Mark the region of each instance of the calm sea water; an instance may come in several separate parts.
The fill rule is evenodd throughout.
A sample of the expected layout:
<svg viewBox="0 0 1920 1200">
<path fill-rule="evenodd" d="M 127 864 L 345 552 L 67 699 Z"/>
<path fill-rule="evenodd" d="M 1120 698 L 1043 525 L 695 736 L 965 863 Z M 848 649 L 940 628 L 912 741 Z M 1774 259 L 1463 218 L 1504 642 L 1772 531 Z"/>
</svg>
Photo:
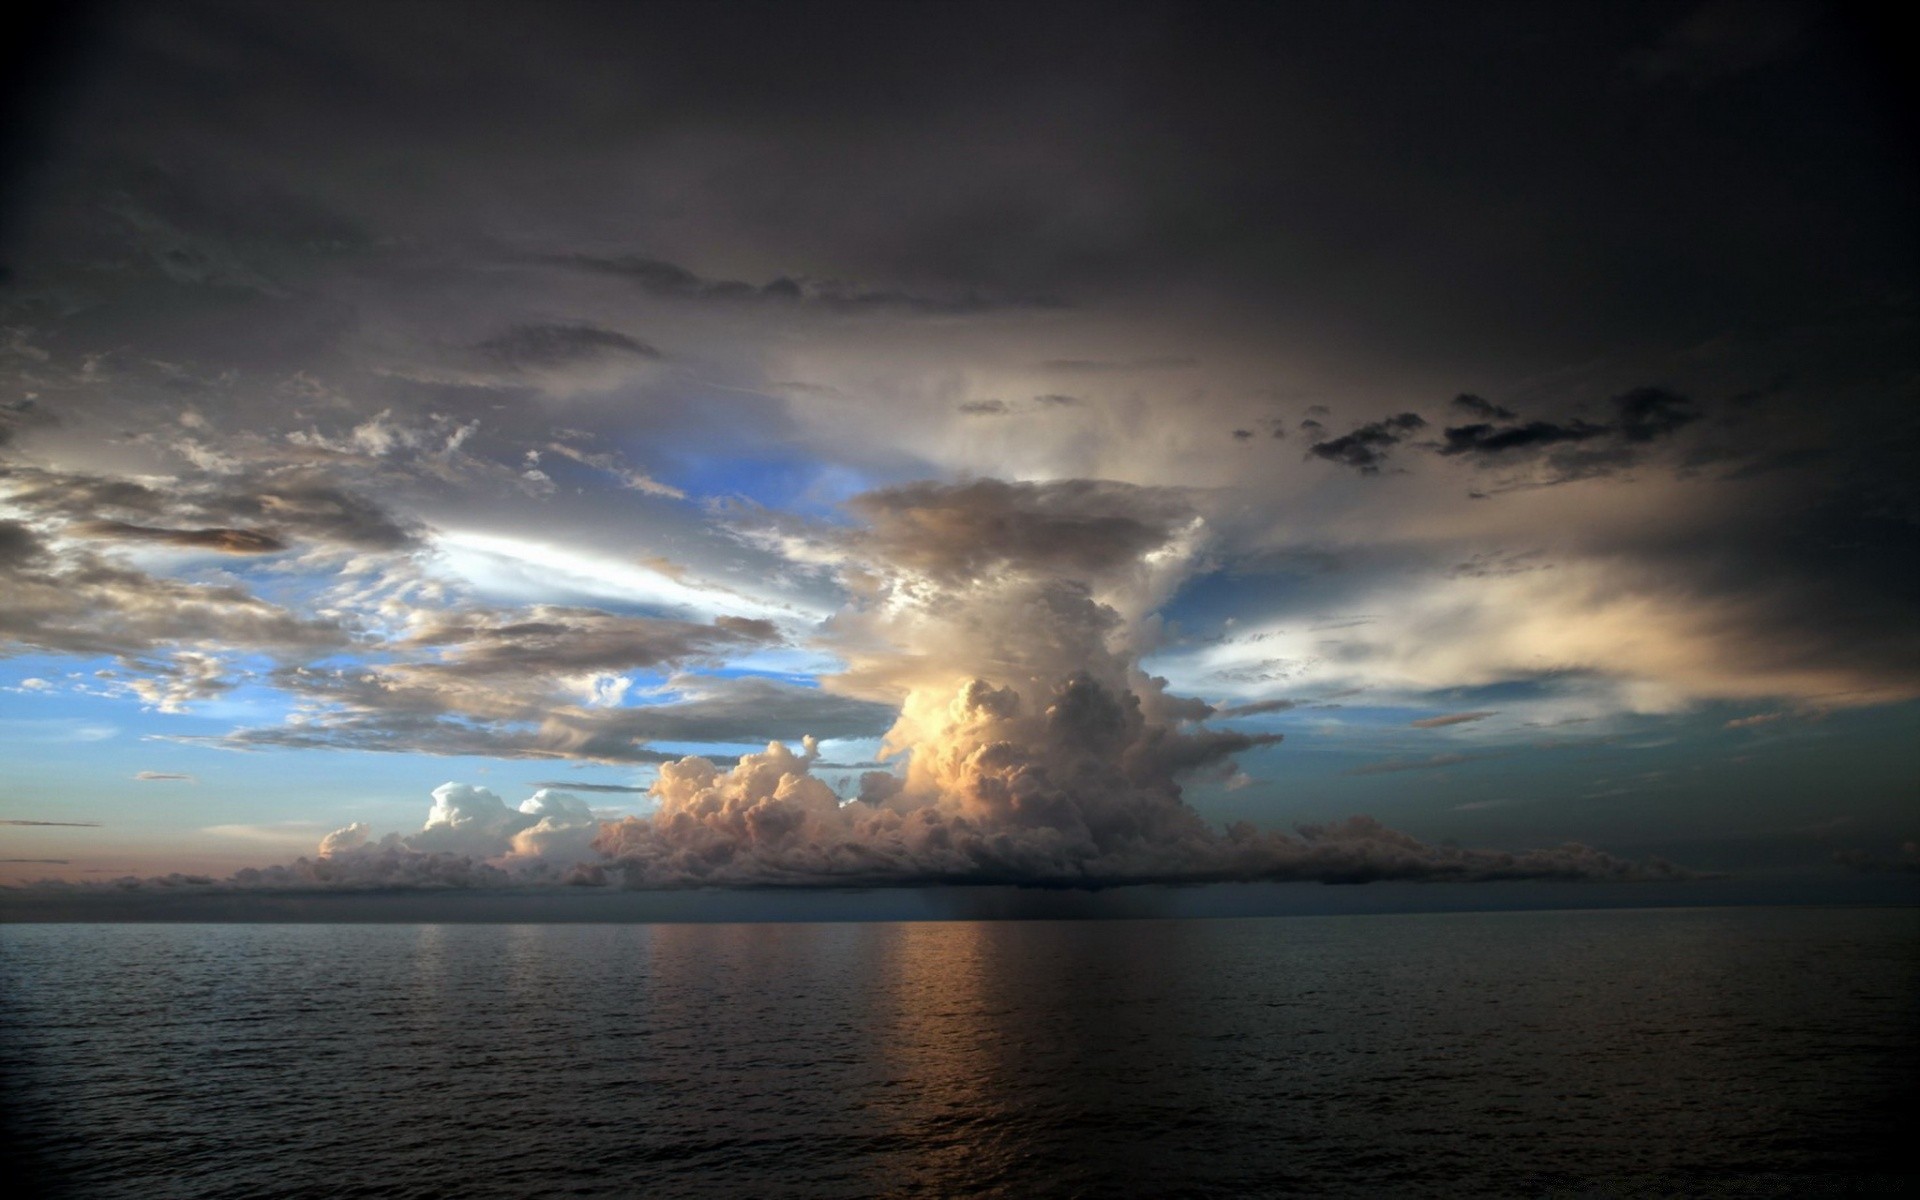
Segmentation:
<svg viewBox="0 0 1920 1200">
<path fill-rule="evenodd" d="M 10 1109 L 10 1174 L 32 1173 L 43 1192 L 89 1197 L 460 1196 L 1076 1196 L 1832 1194 L 1845 1186 L 1898 1193 L 1916 1185 L 1909 1109 L 1920 1073 L 1920 912 L 1734 909 L 1160 921 L 657 926 L 73 925 L 0 928 L 1 1069 Z"/>
</svg>

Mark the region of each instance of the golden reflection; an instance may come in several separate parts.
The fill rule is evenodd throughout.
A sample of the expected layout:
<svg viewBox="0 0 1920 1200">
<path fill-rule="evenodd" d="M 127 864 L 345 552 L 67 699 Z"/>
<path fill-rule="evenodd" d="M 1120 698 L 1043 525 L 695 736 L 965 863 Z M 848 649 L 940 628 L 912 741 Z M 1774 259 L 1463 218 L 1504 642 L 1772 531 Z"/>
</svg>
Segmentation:
<svg viewBox="0 0 1920 1200">
<path fill-rule="evenodd" d="M 896 1161 L 883 1182 L 888 1187 L 934 1186 L 962 1177 L 981 1182 L 1001 1172 L 1010 1161 L 1006 1103 L 1009 1082 L 1002 1057 L 1009 1045 L 994 1002 L 994 925 L 982 922 L 929 922 L 869 926 L 884 951 L 875 991 L 884 1007 L 874 1030 L 888 1075 L 876 1092 L 873 1119 L 896 1137 L 917 1147 L 905 1180 Z"/>
</svg>

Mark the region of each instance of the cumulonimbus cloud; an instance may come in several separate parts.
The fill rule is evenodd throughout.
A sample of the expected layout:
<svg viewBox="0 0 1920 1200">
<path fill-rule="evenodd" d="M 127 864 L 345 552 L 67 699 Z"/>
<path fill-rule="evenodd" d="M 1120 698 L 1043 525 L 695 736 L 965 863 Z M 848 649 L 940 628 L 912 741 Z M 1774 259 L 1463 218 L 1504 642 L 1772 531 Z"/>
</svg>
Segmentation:
<svg viewBox="0 0 1920 1200">
<path fill-rule="evenodd" d="M 1365 817 L 1277 832 L 1242 823 L 1218 830 L 1183 800 L 1181 780 L 1199 773 L 1233 776 L 1232 755 L 1280 742 L 1280 735 L 1211 728 L 1210 717 L 1242 714 L 1176 695 L 1137 665 L 1153 611 L 1204 552 L 1207 531 L 1179 493 L 1089 481 L 1036 484 L 979 481 L 885 489 L 854 501 L 863 528 L 817 531 L 816 557 L 839 572 L 852 598 L 826 634 L 848 668 L 828 685 L 847 699 L 890 702 L 897 715 L 884 743 L 895 769 L 867 772 L 850 800 L 814 775 L 818 746 L 774 743 L 726 768 L 699 756 L 659 764 L 651 813 L 604 821 L 564 791 L 543 790 L 514 810 L 487 788 L 443 784 L 420 832 L 376 838 L 359 824 L 329 834 L 316 858 L 234 879 L 252 886 L 488 886 L 515 880 L 617 884 L 632 888 L 989 884 L 1087 887 L 1238 880 L 1629 878 L 1680 874 L 1664 864 L 1632 864 L 1579 844 L 1519 854 L 1430 846 Z M 448 624 L 445 635 L 462 649 L 443 672 L 489 678 L 569 623 L 556 618 L 516 626 Z M 760 636 L 765 630 L 700 630 L 700 636 Z"/>
<path fill-rule="evenodd" d="M 814 558 L 837 571 L 852 600 L 828 625 L 827 639 L 847 664 L 825 696 L 868 709 L 887 702 L 896 717 L 882 745 L 894 768 L 867 772 L 850 800 L 813 774 L 819 751 L 811 736 L 797 750 L 779 740 L 727 767 L 697 755 L 660 762 L 650 813 L 604 821 L 568 792 L 544 788 L 515 809 L 485 787 L 445 782 L 418 833 L 379 837 L 361 823 L 329 833 L 315 858 L 233 877 L 243 887 L 490 887 L 518 881 L 615 884 L 640 889 L 985 883 L 1078 887 L 1266 879 L 1517 879 L 1679 876 L 1668 864 L 1634 864 L 1581 845 L 1521 853 L 1433 847 L 1364 817 L 1283 832 L 1241 824 L 1217 830 L 1183 800 L 1183 777 L 1239 778 L 1232 756 L 1280 743 L 1282 735 L 1210 729 L 1210 718 L 1283 711 L 1284 700 L 1221 710 L 1173 692 L 1138 666 L 1153 612 L 1207 550 L 1205 525 L 1181 493 L 1086 480 L 1041 484 L 978 481 L 888 488 L 855 499 L 863 528 L 814 531 Z M 397 717 L 394 684 L 418 687 L 422 719 L 444 719 L 447 688 L 514 678 L 550 656 L 575 669 L 616 651 L 633 662 L 676 656 L 721 638 L 756 643 L 775 634 L 752 621 L 712 627 L 637 621 L 577 611 L 545 611 L 511 622 L 492 615 L 420 623 L 414 640 L 446 652 L 405 679 L 383 676 L 381 718 Z M 632 741 L 649 709 L 614 714 L 605 732 Z"/>
</svg>

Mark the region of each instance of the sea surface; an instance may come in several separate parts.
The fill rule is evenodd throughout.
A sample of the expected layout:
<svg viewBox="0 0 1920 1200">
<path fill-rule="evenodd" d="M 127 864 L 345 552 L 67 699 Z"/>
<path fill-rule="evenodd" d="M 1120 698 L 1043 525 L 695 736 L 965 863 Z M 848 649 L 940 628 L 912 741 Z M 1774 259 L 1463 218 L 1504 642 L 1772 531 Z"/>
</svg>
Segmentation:
<svg viewBox="0 0 1920 1200">
<path fill-rule="evenodd" d="M 1920 910 L 1750 908 L 1123 921 L 708 925 L 14 925 L 0 928 L 0 1069 L 8 1110 L 6 1177 L 35 1196 L 150 1197 L 1714 1195 L 1916 1194 L 1920 1066 Z"/>
</svg>

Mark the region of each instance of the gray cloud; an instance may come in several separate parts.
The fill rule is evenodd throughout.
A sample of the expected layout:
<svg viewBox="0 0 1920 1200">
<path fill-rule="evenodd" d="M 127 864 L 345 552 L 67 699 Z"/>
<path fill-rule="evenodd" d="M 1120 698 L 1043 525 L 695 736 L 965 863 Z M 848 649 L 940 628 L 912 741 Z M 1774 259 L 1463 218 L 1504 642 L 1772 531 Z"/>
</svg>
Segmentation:
<svg viewBox="0 0 1920 1200">
<path fill-rule="evenodd" d="M 1388 458 L 1392 449 L 1426 425 L 1426 421 L 1416 413 L 1404 412 L 1395 416 L 1358 426 L 1348 433 L 1339 437 L 1313 443 L 1308 450 L 1309 455 L 1352 468 L 1363 474 L 1377 474 Z"/>
<path fill-rule="evenodd" d="M 151 654 L 180 654 L 209 643 L 286 656 L 300 656 L 343 648 L 349 640 L 334 621 L 304 617 L 260 599 L 237 586 L 188 584 L 121 566 L 72 548 L 56 556 L 33 532 L 17 522 L 0 522 L 0 580 L 7 587 L 8 605 L 0 613 L 0 654 L 29 648 L 54 653 L 115 656 L 130 664 Z M 202 656 L 175 664 L 180 677 L 198 673 L 207 660 Z"/>
<path fill-rule="evenodd" d="M 862 542 L 869 552 L 893 567 L 920 570 L 947 579 L 973 578 L 994 570 L 1036 571 L 1051 574 L 1096 576 L 1137 563 L 1142 553 L 1166 543 L 1196 518 L 1189 502 L 1176 492 L 1102 481 L 1072 480 L 1046 484 L 1014 483 L 988 479 L 955 485 L 920 483 L 878 490 L 854 498 L 849 506 L 870 524 Z"/>
<path fill-rule="evenodd" d="M 1072 374 L 1125 374 L 1191 370 L 1201 366 L 1200 360 L 1191 356 L 1148 356 L 1118 359 L 1095 359 L 1067 358 L 1049 359 L 1039 364 L 1040 369 L 1052 372 Z"/>
<path fill-rule="evenodd" d="M 1456 395 L 1451 405 L 1486 420 L 1512 420 L 1517 416 L 1514 412 L 1502 406 L 1494 404 L 1479 396 L 1467 393 Z"/>
<path fill-rule="evenodd" d="M 1497 714 L 1492 711 L 1471 711 L 1443 715 L 1415 720 L 1409 723 L 1411 727 L 1423 729 L 1437 728 L 1478 721 Z"/>
<path fill-rule="evenodd" d="M 516 370 L 545 371 L 610 357 L 628 357 L 649 360 L 661 358 L 660 352 L 651 345 L 625 334 L 584 324 L 522 324 L 484 340 L 477 346 L 481 354 L 504 367 Z"/>
<path fill-rule="evenodd" d="M 637 254 L 606 256 L 576 254 L 555 260 L 565 265 L 627 280 L 652 297 L 669 300 L 732 304 L 755 304 L 821 310 L 845 314 L 861 313 L 939 316 L 964 316 L 1013 309 L 1061 308 L 1061 301 L 1047 298 L 998 299 L 970 290 L 947 296 L 935 296 L 894 289 L 875 289 L 837 280 L 782 276 L 760 285 L 733 280 L 708 279 L 672 262 Z"/>
<path fill-rule="evenodd" d="M 40 519 L 70 522 L 84 536 L 154 541 L 240 553 L 268 553 L 302 539 L 356 550 L 397 551 L 414 545 L 418 530 L 360 494 L 342 488 L 322 473 L 309 468 L 289 467 L 227 475 L 178 478 L 164 489 L 123 477 L 0 465 L 0 492 L 11 506 Z M 157 520 L 170 525 L 198 525 L 202 528 L 152 528 L 146 523 Z"/>
<path fill-rule="evenodd" d="M 1474 756 L 1456 753 L 1441 753 L 1422 759 L 1395 758 L 1353 767 L 1343 773 L 1349 776 L 1366 776 L 1415 771 L 1435 770 L 1463 764 L 1485 756 Z"/>
<path fill-rule="evenodd" d="M 70 531 L 86 537 L 119 540 L 155 542 L 186 548 L 215 550 L 224 553 L 240 555 L 271 554 L 287 549 L 287 545 L 274 536 L 253 530 L 227 528 L 173 529 L 140 526 L 114 521 L 90 521 L 70 527 Z"/>
<path fill-rule="evenodd" d="M 1855 849 L 1836 850 L 1832 856 L 1832 862 L 1863 873 L 1888 873 L 1905 874 L 1920 873 L 1920 842 L 1908 841 L 1901 845 L 1896 855 L 1881 854 Z"/>
<path fill-rule="evenodd" d="M 100 827 L 99 823 L 89 822 L 74 822 L 16 819 L 0 819 L 0 825 L 17 826 L 94 828 Z"/>
<path fill-rule="evenodd" d="M 1289 711 L 1298 706 L 1298 702 L 1290 699 L 1272 699 L 1219 708 L 1215 715 L 1224 718 L 1235 718 Z"/>
<path fill-rule="evenodd" d="M 469 677 L 546 675 L 650 668 L 699 659 L 714 659 L 729 651 L 780 644 L 779 630 L 767 620 L 720 616 L 708 625 L 660 618 L 619 616 L 599 610 L 540 605 L 518 613 L 443 611 L 421 617 L 395 650 L 433 650 L 439 659 L 395 668 L 396 680 L 426 674 Z"/>
<path fill-rule="evenodd" d="M 1444 456 L 1466 456 L 1483 465 L 1516 461 L 1551 448 L 1587 443 L 1604 443 L 1599 451 L 1559 451 L 1549 460 L 1557 480 L 1582 478 L 1601 471 L 1633 465 L 1639 448 L 1667 438 L 1701 419 L 1701 411 L 1692 401 L 1660 387 L 1641 387 L 1611 398 L 1612 420 L 1597 423 L 1576 419 L 1564 422 L 1535 421 L 1498 425 L 1486 421 L 1446 428 L 1437 452 Z M 1512 417 L 1512 412 L 1489 405 L 1484 411 Z M 1479 400 L 1465 395 L 1454 403 Z"/>
<path fill-rule="evenodd" d="M 648 748 L 649 742 L 752 743 L 778 738 L 872 736 L 884 730 L 893 713 L 885 706 L 762 677 L 733 678 L 676 677 L 682 698 L 634 707 L 589 707 L 557 696 L 557 682 L 550 676 L 502 680 L 488 672 L 476 683 L 451 673 L 395 667 L 381 670 L 300 668 L 282 672 L 279 684 L 305 701 L 309 711 L 297 724 L 237 729 L 213 741 L 234 749 L 275 747 L 531 759 L 569 759 L 632 764 L 661 763 L 679 757 Z"/>
</svg>

